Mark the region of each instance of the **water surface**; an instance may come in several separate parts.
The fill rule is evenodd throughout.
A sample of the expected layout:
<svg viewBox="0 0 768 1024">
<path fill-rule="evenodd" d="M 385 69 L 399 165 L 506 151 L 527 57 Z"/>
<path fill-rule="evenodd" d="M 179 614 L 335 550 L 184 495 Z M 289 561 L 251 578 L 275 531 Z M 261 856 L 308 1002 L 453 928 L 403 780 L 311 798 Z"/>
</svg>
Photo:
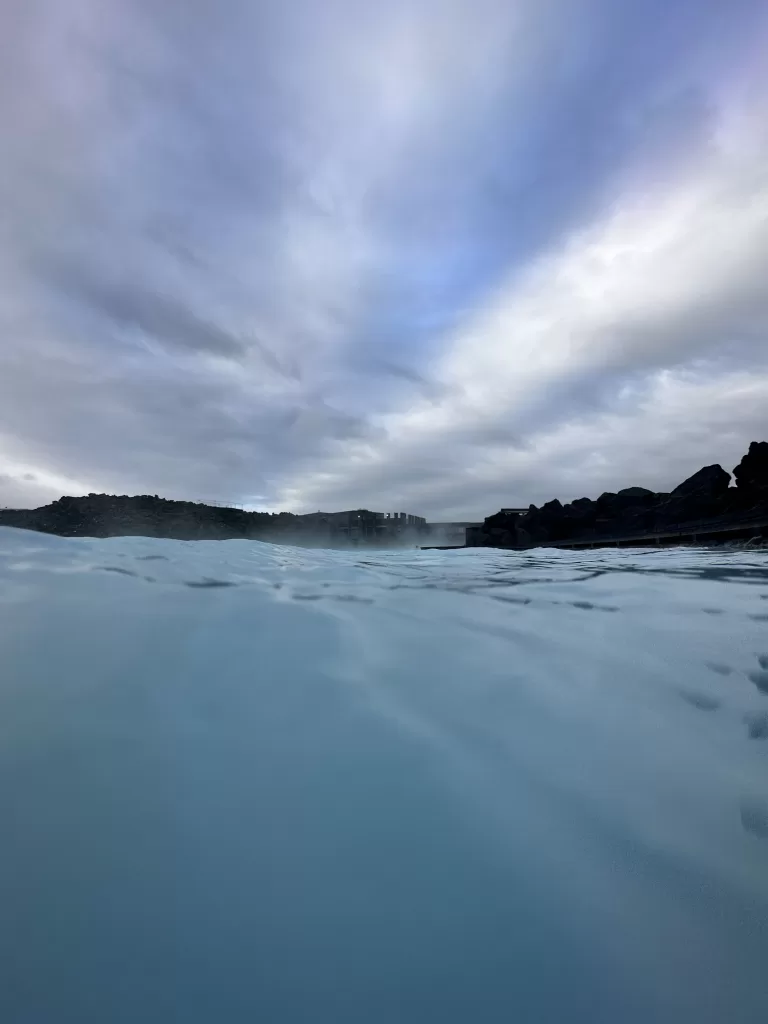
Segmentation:
<svg viewBox="0 0 768 1024">
<path fill-rule="evenodd" d="M 310 551 L 237 541 L 71 540 L 0 529 L 0 1019 L 11 1024 L 202 1022 L 415 1022 L 763 1022 L 768 1020 L 768 555 L 710 551 Z"/>
</svg>

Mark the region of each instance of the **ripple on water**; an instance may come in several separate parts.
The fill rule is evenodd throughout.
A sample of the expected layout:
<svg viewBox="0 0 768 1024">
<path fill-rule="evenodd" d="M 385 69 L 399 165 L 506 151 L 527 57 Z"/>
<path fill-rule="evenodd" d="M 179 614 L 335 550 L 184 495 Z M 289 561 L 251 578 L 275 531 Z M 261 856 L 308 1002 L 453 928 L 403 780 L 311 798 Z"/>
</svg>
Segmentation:
<svg viewBox="0 0 768 1024">
<path fill-rule="evenodd" d="M 768 593 L 768 553 L 706 550 L 371 552 L 309 551 L 242 541 L 187 543 L 128 538 L 83 542 L 0 530 L 0 642 L 0 805 L 5 833 L 0 888 L 4 919 L 13 923 L 13 954 L 0 959 L 0 996 L 35 1001 L 34 1013 L 4 1012 L 3 1020 L 146 1020 L 149 1002 L 181 1020 L 200 1020 L 215 1004 L 222 1019 L 463 1024 L 466 1020 L 730 1022 L 768 1021 L 765 957 L 768 928 L 768 658 L 763 621 Z"/>
</svg>

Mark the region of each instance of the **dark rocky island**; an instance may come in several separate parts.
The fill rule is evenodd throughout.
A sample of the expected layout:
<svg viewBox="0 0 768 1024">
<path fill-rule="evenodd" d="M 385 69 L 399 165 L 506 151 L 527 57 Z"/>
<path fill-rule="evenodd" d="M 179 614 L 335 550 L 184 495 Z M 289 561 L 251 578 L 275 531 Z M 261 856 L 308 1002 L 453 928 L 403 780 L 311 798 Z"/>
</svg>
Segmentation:
<svg viewBox="0 0 768 1024">
<path fill-rule="evenodd" d="M 717 464 L 704 467 L 668 493 L 659 493 L 637 486 L 603 494 L 595 500 L 584 497 L 563 505 L 557 498 L 538 508 L 532 504 L 527 511 L 503 510 L 487 518 L 468 535 L 468 543 L 474 546 L 524 548 L 552 544 L 582 546 L 643 538 L 674 539 L 676 535 L 687 534 L 703 541 L 750 535 L 760 538 L 768 537 L 768 442 L 754 442 L 733 472 L 736 484 L 731 487 L 731 475 Z"/>
</svg>

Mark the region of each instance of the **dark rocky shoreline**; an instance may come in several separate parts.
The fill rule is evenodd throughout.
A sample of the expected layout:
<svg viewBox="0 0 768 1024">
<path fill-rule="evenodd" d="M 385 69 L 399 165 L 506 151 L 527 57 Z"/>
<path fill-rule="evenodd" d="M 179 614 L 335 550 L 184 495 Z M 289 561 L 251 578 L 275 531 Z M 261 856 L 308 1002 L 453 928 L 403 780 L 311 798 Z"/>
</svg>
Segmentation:
<svg viewBox="0 0 768 1024">
<path fill-rule="evenodd" d="M 482 526 L 473 528 L 472 546 L 520 549 L 550 544 L 573 542 L 598 543 L 615 538 L 640 537 L 691 529 L 701 523 L 703 534 L 744 522 L 768 521 L 768 442 L 754 442 L 733 472 L 736 484 L 732 486 L 731 475 L 718 465 L 704 467 L 669 493 L 657 493 L 642 487 L 629 487 L 614 493 L 608 491 L 595 500 L 584 497 L 563 505 L 556 499 L 522 513 L 501 511 L 486 518 Z M 92 494 L 81 497 L 66 496 L 38 509 L 0 510 L 0 525 L 72 537 L 140 536 L 187 540 L 208 539 L 249 539 L 314 546 L 322 542 L 312 518 L 285 513 L 272 514 L 161 498 L 155 495 L 123 496 Z"/>
<path fill-rule="evenodd" d="M 164 499 L 155 495 L 121 496 L 92 494 L 82 497 L 65 496 L 38 509 L 0 510 L 0 526 L 7 526 L 72 537 L 140 536 L 186 540 L 243 538 L 280 541 L 301 532 L 300 518 L 287 513 L 274 514 L 244 511 L 240 509 Z"/>
<path fill-rule="evenodd" d="M 557 498 L 538 508 L 532 504 L 524 514 L 501 511 L 487 518 L 474 534 L 472 545 L 502 548 L 524 548 L 562 542 L 601 542 L 615 538 L 627 538 L 692 531 L 700 525 L 702 534 L 715 534 L 736 524 L 768 520 L 768 442 L 752 442 L 747 453 L 733 472 L 736 486 L 731 486 L 731 475 L 717 464 L 704 467 L 668 493 L 657 493 L 642 487 L 629 487 L 615 493 L 608 491 L 596 499 L 581 498 L 564 505 Z"/>
</svg>

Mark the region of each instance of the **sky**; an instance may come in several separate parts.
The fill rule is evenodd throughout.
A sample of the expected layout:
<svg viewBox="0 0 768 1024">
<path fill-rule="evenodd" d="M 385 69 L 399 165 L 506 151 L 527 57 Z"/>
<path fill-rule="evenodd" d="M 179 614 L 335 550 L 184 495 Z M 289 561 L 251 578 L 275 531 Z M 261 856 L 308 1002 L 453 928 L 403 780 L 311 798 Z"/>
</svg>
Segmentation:
<svg viewBox="0 0 768 1024">
<path fill-rule="evenodd" d="M 448 520 L 475 520 L 505 507 L 592 496 L 632 484 L 667 490 L 707 463 L 733 468 L 751 441 L 768 437 L 768 9 L 760 0 L 275 0 L 5 0 L 0 15 L 0 506 L 39 506 L 65 493 L 141 493 L 299 512 L 365 507 Z"/>
</svg>

